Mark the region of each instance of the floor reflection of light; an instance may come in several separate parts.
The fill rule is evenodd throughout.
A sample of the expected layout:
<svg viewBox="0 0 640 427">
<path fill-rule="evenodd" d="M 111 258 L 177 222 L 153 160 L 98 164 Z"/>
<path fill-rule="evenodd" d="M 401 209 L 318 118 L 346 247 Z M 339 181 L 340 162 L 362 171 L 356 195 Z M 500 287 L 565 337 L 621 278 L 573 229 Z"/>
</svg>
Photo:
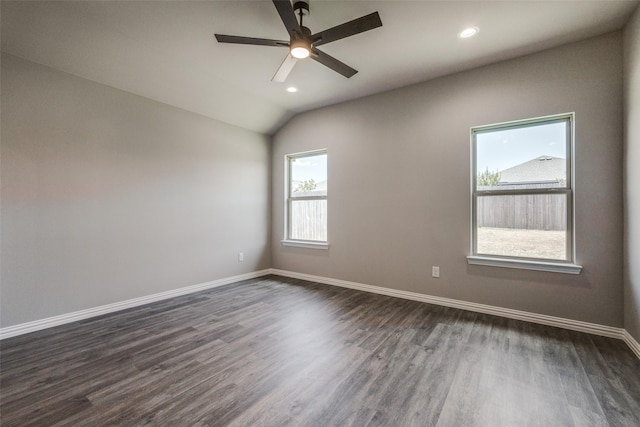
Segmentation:
<svg viewBox="0 0 640 427">
<path fill-rule="evenodd" d="M 271 336 L 275 349 L 283 359 L 292 365 L 292 371 L 298 375 L 309 376 L 317 375 L 314 371 L 315 367 L 329 363 L 342 350 L 334 345 L 336 341 L 340 342 L 339 336 L 341 323 L 338 315 L 324 300 L 321 304 L 312 302 L 290 308 L 282 318 L 280 327 Z M 306 365 L 306 369 L 300 370 L 298 365 Z"/>
</svg>

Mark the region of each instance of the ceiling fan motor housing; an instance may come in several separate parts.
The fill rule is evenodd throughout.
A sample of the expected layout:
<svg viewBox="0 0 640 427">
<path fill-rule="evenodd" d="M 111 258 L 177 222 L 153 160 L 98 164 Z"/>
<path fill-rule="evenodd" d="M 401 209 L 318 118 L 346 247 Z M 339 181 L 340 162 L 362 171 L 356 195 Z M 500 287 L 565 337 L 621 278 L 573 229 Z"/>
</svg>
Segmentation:
<svg viewBox="0 0 640 427">
<path fill-rule="evenodd" d="M 311 34 L 312 34 L 310 29 L 309 28 L 305 26 L 301 26 L 300 29 L 301 29 L 303 38 L 306 39 L 310 38 Z"/>
</svg>

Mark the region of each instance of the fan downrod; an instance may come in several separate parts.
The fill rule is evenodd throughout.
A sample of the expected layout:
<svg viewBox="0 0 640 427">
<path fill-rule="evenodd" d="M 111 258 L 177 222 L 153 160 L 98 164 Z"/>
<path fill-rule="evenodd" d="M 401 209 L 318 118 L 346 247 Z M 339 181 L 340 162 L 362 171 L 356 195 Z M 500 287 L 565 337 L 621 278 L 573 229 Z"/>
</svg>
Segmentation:
<svg viewBox="0 0 640 427">
<path fill-rule="evenodd" d="M 293 8 L 298 14 L 300 18 L 300 25 L 302 25 L 302 17 L 304 16 L 308 16 L 310 12 L 309 1 L 310 0 L 296 0 L 293 4 Z"/>
</svg>

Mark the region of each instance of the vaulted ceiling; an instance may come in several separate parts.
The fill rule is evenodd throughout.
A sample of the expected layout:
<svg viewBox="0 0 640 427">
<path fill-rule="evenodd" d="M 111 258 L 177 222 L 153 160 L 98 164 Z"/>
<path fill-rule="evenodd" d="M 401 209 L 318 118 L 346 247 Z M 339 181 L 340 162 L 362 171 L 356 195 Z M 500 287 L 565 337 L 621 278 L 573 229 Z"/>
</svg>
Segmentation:
<svg viewBox="0 0 640 427">
<path fill-rule="evenodd" d="M 378 10 L 384 25 L 380 28 L 323 46 L 322 50 L 358 70 L 350 80 L 311 60 L 299 61 L 285 83 L 270 82 L 287 53 L 286 48 L 216 43 L 214 33 L 288 40 L 286 31 L 271 0 L 236 1 L 73 1 L 2 1 L 2 51 L 38 63 L 225 122 L 263 133 L 270 134 L 296 113 L 431 79 L 440 76 L 535 52 L 622 28 L 637 6 L 639 1 L 406 1 L 400 0 L 366 1 L 311 0 L 311 14 L 305 21 L 314 33 Z M 456 36 L 466 26 L 477 26 L 481 30 L 476 37 L 462 40 Z M 289 94 L 285 89 L 292 84 L 300 90 Z"/>
</svg>

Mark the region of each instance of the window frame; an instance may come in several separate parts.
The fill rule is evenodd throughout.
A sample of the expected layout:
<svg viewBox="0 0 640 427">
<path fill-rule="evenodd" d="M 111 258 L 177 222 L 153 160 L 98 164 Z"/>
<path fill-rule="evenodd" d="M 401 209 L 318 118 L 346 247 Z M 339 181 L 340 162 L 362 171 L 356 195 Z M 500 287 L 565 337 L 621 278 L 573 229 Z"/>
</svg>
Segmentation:
<svg viewBox="0 0 640 427">
<path fill-rule="evenodd" d="M 292 179 L 292 166 L 293 160 L 322 155 L 327 155 L 327 170 L 328 168 L 328 150 L 326 149 L 320 149 L 285 155 L 285 199 L 284 232 L 285 236 L 281 242 L 283 246 L 300 247 L 318 249 L 328 249 L 328 235 L 326 241 L 295 239 L 291 238 L 292 225 L 291 222 L 291 211 L 293 202 L 297 200 L 325 200 L 327 204 L 327 222 L 328 220 L 328 178 L 327 181 L 327 191 L 325 196 L 293 196 Z"/>
<path fill-rule="evenodd" d="M 580 273 L 582 267 L 576 264 L 575 243 L 575 222 L 574 157 L 575 113 L 570 113 L 560 114 L 488 125 L 471 127 L 471 254 L 467 258 L 469 264 L 516 268 L 576 274 Z M 517 129 L 546 124 L 561 123 L 567 123 L 566 130 L 566 183 L 563 187 L 491 190 L 477 190 L 477 134 L 512 129 Z M 566 259 L 562 260 L 478 253 L 478 240 L 477 213 L 479 197 L 491 196 L 546 195 L 555 194 L 563 195 L 566 199 Z"/>
</svg>

